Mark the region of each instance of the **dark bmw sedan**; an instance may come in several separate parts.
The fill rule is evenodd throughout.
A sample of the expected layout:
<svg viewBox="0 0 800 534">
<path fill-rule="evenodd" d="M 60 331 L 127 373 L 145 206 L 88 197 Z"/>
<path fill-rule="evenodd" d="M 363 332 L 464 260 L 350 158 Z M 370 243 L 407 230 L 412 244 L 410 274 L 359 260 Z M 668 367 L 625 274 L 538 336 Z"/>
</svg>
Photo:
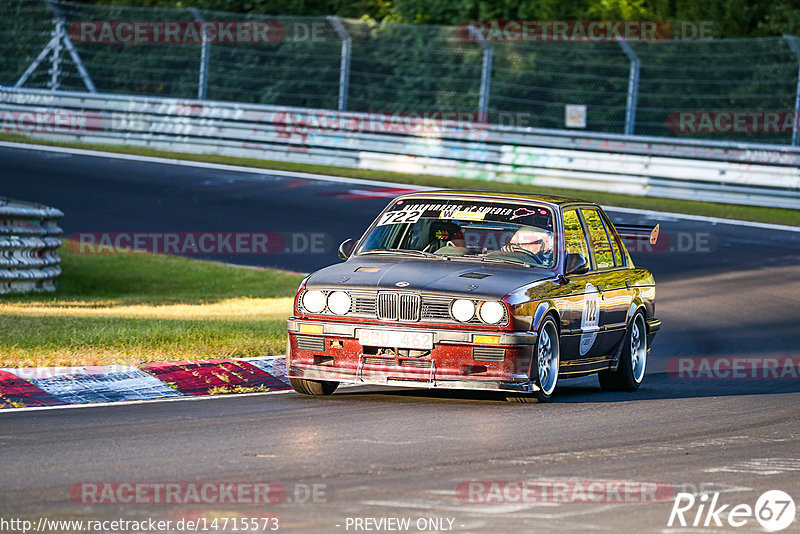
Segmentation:
<svg viewBox="0 0 800 534">
<path fill-rule="evenodd" d="M 635 391 L 643 381 L 650 343 L 661 323 L 655 317 L 655 282 L 649 270 L 635 267 L 621 237 L 656 241 L 659 228 L 614 227 L 600 206 L 583 201 L 538 195 L 440 191 L 408 194 L 392 201 L 360 239 L 344 241 L 339 252 L 344 261 L 311 274 L 300 284 L 292 317 L 288 320 L 287 375 L 296 391 L 312 395 L 330 395 L 341 382 L 417 387 L 499 390 L 515 401 L 549 401 L 559 380 L 597 373 L 603 389 Z"/>
</svg>

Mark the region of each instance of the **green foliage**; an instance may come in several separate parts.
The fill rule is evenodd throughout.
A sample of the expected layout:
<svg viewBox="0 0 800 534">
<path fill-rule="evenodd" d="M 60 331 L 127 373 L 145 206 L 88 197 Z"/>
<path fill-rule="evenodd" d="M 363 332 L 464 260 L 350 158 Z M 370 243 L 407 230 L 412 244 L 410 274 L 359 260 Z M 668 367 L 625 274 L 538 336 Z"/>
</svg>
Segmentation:
<svg viewBox="0 0 800 534">
<path fill-rule="evenodd" d="M 723 37 L 754 37 L 800 33 L 800 4 L 795 0 L 754 1 L 750 0 L 705 0 L 701 2 L 685 0 L 438 0 L 434 2 L 427 0 L 81 0 L 87 3 L 122 6 L 171 7 L 183 8 L 193 6 L 202 9 L 231 11 L 245 13 L 277 15 L 324 15 L 335 14 L 347 18 L 359 18 L 363 16 L 379 21 L 454 25 L 465 20 L 490 19 L 589 19 L 624 20 L 647 19 L 681 21 L 709 20 L 714 22 Z"/>
</svg>

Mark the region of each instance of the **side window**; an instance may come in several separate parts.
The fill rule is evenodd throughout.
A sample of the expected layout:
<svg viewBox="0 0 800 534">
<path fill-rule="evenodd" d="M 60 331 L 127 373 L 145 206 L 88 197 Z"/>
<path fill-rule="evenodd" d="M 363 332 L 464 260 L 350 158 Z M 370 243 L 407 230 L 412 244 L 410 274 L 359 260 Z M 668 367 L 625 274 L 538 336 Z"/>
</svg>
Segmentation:
<svg viewBox="0 0 800 534">
<path fill-rule="evenodd" d="M 606 216 L 604 215 L 603 219 L 607 233 L 609 237 L 613 251 L 615 263 L 617 267 L 625 266 L 626 262 L 622 252 L 622 246 L 619 238 L 612 229 L 611 224 Z"/>
<path fill-rule="evenodd" d="M 566 253 L 581 254 L 585 257 L 587 262 L 590 262 L 588 247 L 582 226 L 576 210 L 568 210 L 563 213 L 565 245 Z"/>
<path fill-rule="evenodd" d="M 581 212 L 586 222 L 596 263 L 596 269 L 605 269 L 614 267 L 614 254 L 603 222 L 596 210 L 584 208 Z"/>
</svg>

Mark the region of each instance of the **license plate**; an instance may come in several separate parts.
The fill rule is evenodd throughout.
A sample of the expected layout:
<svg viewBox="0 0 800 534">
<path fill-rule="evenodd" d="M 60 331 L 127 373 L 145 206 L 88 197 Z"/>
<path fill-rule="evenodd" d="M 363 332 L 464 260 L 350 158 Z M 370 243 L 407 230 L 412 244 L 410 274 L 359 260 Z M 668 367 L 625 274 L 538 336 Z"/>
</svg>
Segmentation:
<svg viewBox="0 0 800 534">
<path fill-rule="evenodd" d="M 358 332 L 359 341 L 362 346 L 376 346 L 381 347 L 429 350 L 433 348 L 433 334 L 429 332 L 415 332 L 384 330 L 375 330 L 359 329 Z"/>
</svg>

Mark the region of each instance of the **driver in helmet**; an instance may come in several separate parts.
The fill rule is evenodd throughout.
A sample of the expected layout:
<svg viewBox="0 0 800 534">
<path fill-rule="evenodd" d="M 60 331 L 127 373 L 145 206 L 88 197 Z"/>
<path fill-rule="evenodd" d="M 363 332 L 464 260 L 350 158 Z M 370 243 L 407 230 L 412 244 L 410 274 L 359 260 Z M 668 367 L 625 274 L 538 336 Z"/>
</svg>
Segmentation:
<svg viewBox="0 0 800 534">
<path fill-rule="evenodd" d="M 528 226 L 523 226 L 514 234 L 507 244 L 499 249 L 504 252 L 520 252 L 533 256 L 537 263 L 541 265 L 551 265 L 553 257 L 553 241 L 552 234 L 546 230 Z"/>
<path fill-rule="evenodd" d="M 467 250 L 463 231 L 458 224 L 451 222 L 443 222 L 437 221 L 431 225 L 430 232 L 430 242 L 429 246 L 435 254 L 446 255 L 454 255 L 465 254 Z"/>
</svg>

